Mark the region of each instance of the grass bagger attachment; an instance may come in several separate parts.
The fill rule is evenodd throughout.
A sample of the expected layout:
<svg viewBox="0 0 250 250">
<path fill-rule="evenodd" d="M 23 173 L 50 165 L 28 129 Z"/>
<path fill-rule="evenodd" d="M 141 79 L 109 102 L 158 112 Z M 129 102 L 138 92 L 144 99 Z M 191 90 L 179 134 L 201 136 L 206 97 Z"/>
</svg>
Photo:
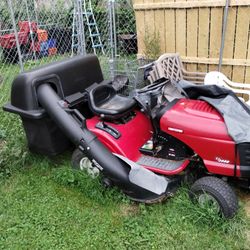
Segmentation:
<svg viewBox="0 0 250 250">
<path fill-rule="evenodd" d="M 162 94 L 162 88 L 171 82 L 165 78 L 136 91 L 130 96 L 123 96 L 116 93 L 114 82 L 104 80 L 98 59 L 93 55 L 75 57 L 38 68 L 28 72 L 21 73 L 13 82 L 11 97 L 11 103 L 5 105 L 4 110 L 18 114 L 21 117 L 28 141 L 29 149 L 34 152 L 46 155 L 55 155 L 61 153 L 75 145 L 76 148 L 72 156 L 73 167 L 79 170 L 85 170 L 93 177 L 100 175 L 104 183 L 109 186 L 114 185 L 118 187 L 131 199 L 139 202 L 150 203 L 158 202 L 172 196 L 182 181 L 187 180 L 193 183 L 190 190 L 190 197 L 201 205 L 210 205 L 219 213 L 230 219 L 234 216 L 238 208 L 238 202 L 235 193 L 226 181 L 231 179 L 235 179 L 249 185 L 250 171 L 250 162 L 246 162 L 250 149 L 250 144 L 236 145 L 229 135 L 223 118 L 220 113 L 205 101 L 188 99 L 181 96 L 170 101 L 159 98 Z"/>
</svg>

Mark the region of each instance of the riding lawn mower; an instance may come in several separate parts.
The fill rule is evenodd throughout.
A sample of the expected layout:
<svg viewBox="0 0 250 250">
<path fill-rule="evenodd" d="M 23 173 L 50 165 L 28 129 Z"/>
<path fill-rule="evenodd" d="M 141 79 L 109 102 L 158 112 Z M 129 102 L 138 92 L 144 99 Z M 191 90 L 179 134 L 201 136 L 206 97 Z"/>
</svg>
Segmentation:
<svg viewBox="0 0 250 250">
<path fill-rule="evenodd" d="M 74 145 L 75 149 L 72 156 L 73 167 L 79 170 L 86 170 L 91 177 L 100 176 L 105 186 L 116 186 L 132 200 L 149 204 L 160 202 L 173 195 L 181 184 L 186 181 L 191 184 L 190 193 L 191 199 L 201 205 L 209 204 L 215 208 L 217 212 L 227 218 L 231 218 L 236 214 L 238 207 L 237 196 L 229 184 L 230 180 L 236 180 L 240 183 L 245 183 L 249 188 L 250 170 L 250 143 L 244 143 L 236 144 L 229 134 L 222 114 L 207 102 L 202 100 L 188 98 L 181 94 L 177 99 L 159 101 L 164 86 L 172 83 L 167 79 L 162 79 L 135 91 L 128 96 L 118 94 L 112 81 L 104 80 L 102 72 L 98 59 L 95 55 L 79 56 L 50 64 L 18 75 L 12 84 L 11 103 L 4 105 L 4 110 L 20 115 L 27 138 L 30 151 L 48 156 L 60 154 Z"/>
</svg>

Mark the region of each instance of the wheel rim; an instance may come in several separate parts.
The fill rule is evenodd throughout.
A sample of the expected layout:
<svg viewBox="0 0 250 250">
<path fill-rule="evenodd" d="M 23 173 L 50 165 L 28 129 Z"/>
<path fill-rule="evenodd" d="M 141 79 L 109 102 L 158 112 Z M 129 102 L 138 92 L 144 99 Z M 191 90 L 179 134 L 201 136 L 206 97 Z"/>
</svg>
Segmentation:
<svg viewBox="0 0 250 250">
<path fill-rule="evenodd" d="M 85 157 L 81 159 L 79 164 L 80 170 L 85 171 L 93 178 L 95 178 L 99 176 L 100 172 L 100 171 L 97 167 L 93 166 L 92 162 L 86 157 Z"/>
<path fill-rule="evenodd" d="M 207 193 L 203 193 L 201 194 L 200 194 L 198 198 L 198 202 L 201 207 L 205 207 L 209 209 L 210 210 L 214 211 L 215 213 L 219 213 L 221 209 L 220 210 L 220 205 L 216 199 L 211 195 Z"/>
</svg>

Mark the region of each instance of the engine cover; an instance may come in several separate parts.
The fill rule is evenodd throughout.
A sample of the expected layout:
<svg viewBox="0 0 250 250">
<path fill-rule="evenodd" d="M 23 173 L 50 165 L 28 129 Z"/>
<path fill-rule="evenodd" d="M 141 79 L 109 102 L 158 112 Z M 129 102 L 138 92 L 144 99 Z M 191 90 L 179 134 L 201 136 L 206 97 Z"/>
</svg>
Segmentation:
<svg viewBox="0 0 250 250">
<path fill-rule="evenodd" d="M 235 175 L 235 166 L 239 161 L 235 155 L 235 143 L 228 134 L 227 129 L 222 116 L 212 106 L 205 102 L 200 100 L 180 99 L 160 117 L 160 126 L 161 130 L 168 134 L 169 134 L 182 141 L 197 153 L 203 160 L 209 172 L 222 175 L 233 176 Z M 237 165 L 236 175 L 240 176 L 239 168 Z"/>
</svg>

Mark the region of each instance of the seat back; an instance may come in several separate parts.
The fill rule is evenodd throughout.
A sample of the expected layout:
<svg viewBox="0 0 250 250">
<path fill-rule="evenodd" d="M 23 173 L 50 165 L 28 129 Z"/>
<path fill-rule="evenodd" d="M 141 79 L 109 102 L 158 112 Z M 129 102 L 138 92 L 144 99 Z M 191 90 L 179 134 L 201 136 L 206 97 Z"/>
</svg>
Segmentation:
<svg viewBox="0 0 250 250">
<path fill-rule="evenodd" d="M 159 57 L 154 63 L 153 69 L 150 73 L 149 80 L 152 82 L 164 77 L 173 81 L 185 80 L 190 81 L 197 84 L 203 84 L 204 80 L 205 74 L 204 72 L 191 72 L 186 70 L 183 65 L 180 57 L 178 53 L 166 53 Z"/>
<path fill-rule="evenodd" d="M 179 55 L 177 54 L 163 54 L 165 55 L 160 56 L 158 60 L 155 63 L 156 66 L 160 77 L 164 77 L 171 80 L 178 81 L 182 79 L 183 79 L 182 64 L 180 61 Z"/>
<path fill-rule="evenodd" d="M 108 85 L 101 85 L 91 91 L 90 97 L 93 97 L 93 100 L 96 106 L 98 107 L 105 103 L 113 97 L 116 93 L 115 89 L 112 87 Z"/>
<path fill-rule="evenodd" d="M 226 87 L 227 88 L 232 89 L 227 83 L 229 80 L 225 75 L 221 73 L 216 71 L 212 71 L 212 72 L 207 73 L 204 80 L 204 84 L 207 85 L 217 85 L 222 87 Z"/>
<path fill-rule="evenodd" d="M 104 119 L 114 120 L 124 116 L 125 115 L 131 111 L 134 107 L 136 103 L 134 99 L 129 97 L 122 96 L 116 93 L 115 89 L 111 86 L 106 84 L 96 84 L 87 89 L 87 91 L 89 94 L 89 107 L 92 111 L 95 114 L 99 116 Z"/>
<path fill-rule="evenodd" d="M 231 90 L 235 93 L 238 94 L 240 99 L 250 105 L 250 84 L 246 84 L 234 82 L 230 81 L 223 73 L 217 71 L 213 71 L 208 73 L 207 73 L 204 80 L 204 84 L 207 85 L 217 85 Z M 243 98 L 242 99 L 242 94 L 245 97 Z"/>
</svg>

